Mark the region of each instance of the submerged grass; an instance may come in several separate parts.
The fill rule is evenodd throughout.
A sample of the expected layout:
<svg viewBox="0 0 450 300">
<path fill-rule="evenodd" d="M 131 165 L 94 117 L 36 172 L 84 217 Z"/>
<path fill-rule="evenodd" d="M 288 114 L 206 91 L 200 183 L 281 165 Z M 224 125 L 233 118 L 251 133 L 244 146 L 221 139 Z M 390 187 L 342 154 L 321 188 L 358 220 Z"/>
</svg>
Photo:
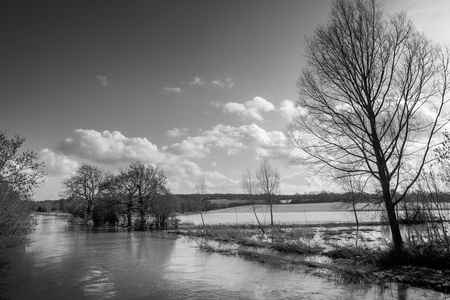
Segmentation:
<svg viewBox="0 0 450 300">
<path fill-rule="evenodd" d="M 196 239 L 200 249 L 210 252 L 216 252 L 228 255 L 235 255 L 258 262 L 271 265 L 288 270 L 301 269 L 308 273 L 348 283 L 379 283 L 389 281 L 402 282 L 443 292 L 450 292 L 450 254 L 449 249 L 434 242 L 416 244 L 406 243 L 402 253 L 397 253 L 382 239 L 375 240 L 368 244 L 364 243 L 371 238 L 355 236 L 355 228 L 342 225 L 334 227 L 321 225 L 311 226 L 265 226 L 265 234 L 255 225 L 237 226 L 220 225 L 203 227 L 192 227 L 185 231 L 186 235 L 190 236 Z M 364 228 L 359 228 L 359 235 L 363 232 L 370 236 L 374 229 Z M 352 238 L 356 243 L 343 243 L 342 240 Z"/>
</svg>

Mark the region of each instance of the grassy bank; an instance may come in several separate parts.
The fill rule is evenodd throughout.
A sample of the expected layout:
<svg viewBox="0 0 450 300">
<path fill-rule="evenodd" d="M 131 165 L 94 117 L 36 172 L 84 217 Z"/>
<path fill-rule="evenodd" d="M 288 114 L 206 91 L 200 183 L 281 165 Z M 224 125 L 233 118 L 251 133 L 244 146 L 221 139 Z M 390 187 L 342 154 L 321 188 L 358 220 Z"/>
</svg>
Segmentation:
<svg viewBox="0 0 450 300">
<path fill-rule="evenodd" d="M 220 225 L 203 227 L 189 226 L 185 227 L 182 233 L 196 240 L 201 250 L 239 256 L 251 260 L 276 266 L 288 270 L 299 269 L 311 274 L 341 281 L 355 283 L 364 282 L 374 283 L 399 282 L 449 293 L 450 289 L 450 258 L 448 249 L 440 247 L 437 243 L 405 243 L 404 253 L 397 253 L 392 250 L 389 239 L 382 233 L 380 224 L 367 224 L 357 227 L 350 224 L 328 224 L 324 225 L 282 225 L 273 227 L 267 226 L 264 233 L 255 225 L 236 226 Z"/>
</svg>

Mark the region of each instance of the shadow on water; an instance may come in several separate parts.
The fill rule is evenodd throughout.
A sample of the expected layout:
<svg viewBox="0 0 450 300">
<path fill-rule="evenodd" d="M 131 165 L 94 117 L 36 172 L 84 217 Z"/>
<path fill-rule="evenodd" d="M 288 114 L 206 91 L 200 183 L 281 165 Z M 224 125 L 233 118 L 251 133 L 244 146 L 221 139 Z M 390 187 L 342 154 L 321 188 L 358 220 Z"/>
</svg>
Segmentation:
<svg viewBox="0 0 450 300">
<path fill-rule="evenodd" d="M 92 228 L 85 226 L 67 224 L 63 218 L 55 216 L 38 216 L 39 224 L 27 243 L 11 250 L 9 280 L 15 283 L 5 295 L 13 299 L 188 299 L 398 299 L 445 299 L 444 295 L 424 290 L 411 288 L 401 285 L 378 286 L 363 284 L 341 284 L 322 278 L 305 274 L 304 270 L 288 271 L 235 257 L 200 251 L 195 243 L 185 238 L 176 239 L 152 237 L 150 233 L 129 231 L 125 228 Z"/>
</svg>

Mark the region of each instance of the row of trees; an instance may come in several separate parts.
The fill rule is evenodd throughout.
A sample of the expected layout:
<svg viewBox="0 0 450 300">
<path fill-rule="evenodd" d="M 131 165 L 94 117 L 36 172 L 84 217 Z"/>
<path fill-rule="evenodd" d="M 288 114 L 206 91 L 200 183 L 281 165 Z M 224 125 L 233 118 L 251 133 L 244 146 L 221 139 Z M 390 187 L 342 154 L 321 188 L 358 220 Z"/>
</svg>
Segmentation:
<svg viewBox="0 0 450 300">
<path fill-rule="evenodd" d="M 64 190 L 62 194 L 63 197 L 77 201 L 79 205 L 72 208 L 72 213 L 82 206 L 82 215 L 87 222 L 100 221 L 105 219 L 98 218 L 98 214 L 105 215 L 107 211 L 111 211 L 116 215 L 122 213 L 127 216 L 127 226 L 133 226 L 133 215 L 138 214 L 139 218 L 138 229 L 143 230 L 147 224 L 146 221 L 148 216 L 154 217 L 156 228 L 164 228 L 167 220 L 172 216 L 175 211 L 174 200 L 167 187 L 166 188 L 167 180 L 165 172 L 153 166 L 139 162 L 133 162 L 127 168 L 119 170 L 118 175 L 112 175 L 102 170 L 96 166 L 84 164 L 77 168 L 72 176 L 63 180 L 62 184 Z M 97 218 L 94 220 L 95 213 L 97 213 Z M 101 204 L 102 209 L 96 204 Z"/>
<path fill-rule="evenodd" d="M 133 215 L 139 214 L 139 230 L 145 228 L 147 216 L 151 216 L 156 222 L 156 227 L 163 228 L 166 221 L 177 212 L 199 212 L 204 226 L 203 211 L 212 209 L 213 206 L 206 196 L 206 185 L 204 179 L 200 179 L 195 187 L 196 193 L 183 198 L 171 194 L 167 186 L 167 178 L 164 171 L 160 170 L 156 167 L 138 162 L 134 162 L 124 169 L 119 170 L 118 175 L 111 175 L 95 166 L 84 164 L 75 170 L 74 174 L 62 182 L 64 190 L 62 196 L 76 205 L 64 205 L 69 208 L 72 214 L 81 215 L 88 222 L 98 223 L 106 218 L 110 214 L 123 214 L 127 216 L 127 226 L 133 226 Z M 242 187 L 252 205 L 257 219 L 255 205 L 262 202 L 269 205 L 272 225 L 274 224 L 273 215 L 273 205 L 279 202 L 276 196 L 280 182 L 280 173 L 272 167 L 268 161 L 264 159 L 255 173 L 254 180 L 249 170 L 242 176 Z"/>
</svg>

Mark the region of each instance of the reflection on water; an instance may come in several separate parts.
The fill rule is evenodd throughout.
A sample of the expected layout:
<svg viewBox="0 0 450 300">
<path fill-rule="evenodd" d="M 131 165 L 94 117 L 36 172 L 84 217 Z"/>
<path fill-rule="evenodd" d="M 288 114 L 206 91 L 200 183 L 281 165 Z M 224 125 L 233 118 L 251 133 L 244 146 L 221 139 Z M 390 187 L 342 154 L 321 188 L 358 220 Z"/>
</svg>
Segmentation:
<svg viewBox="0 0 450 300">
<path fill-rule="evenodd" d="M 307 275 L 301 270 L 290 272 L 233 257 L 212 253 L 205 253 L 197 249 L 195 243 L 184 238 L 176 240 L 171 239 L 153 238 L 146 233 L 118 229 L 113 232 L 68 224 L 59 216 L 38 216 L 39 223 L 28 244 L 13 249 L 14 256 L 10 279 L 18 282 L 9 292 L 10 299 L 443 299 L 444 295 L 419 289 L 413 289 L 395 285 L 384 287 L 368 285 L 343 285 L 325 279 Z"/>
</svg>

